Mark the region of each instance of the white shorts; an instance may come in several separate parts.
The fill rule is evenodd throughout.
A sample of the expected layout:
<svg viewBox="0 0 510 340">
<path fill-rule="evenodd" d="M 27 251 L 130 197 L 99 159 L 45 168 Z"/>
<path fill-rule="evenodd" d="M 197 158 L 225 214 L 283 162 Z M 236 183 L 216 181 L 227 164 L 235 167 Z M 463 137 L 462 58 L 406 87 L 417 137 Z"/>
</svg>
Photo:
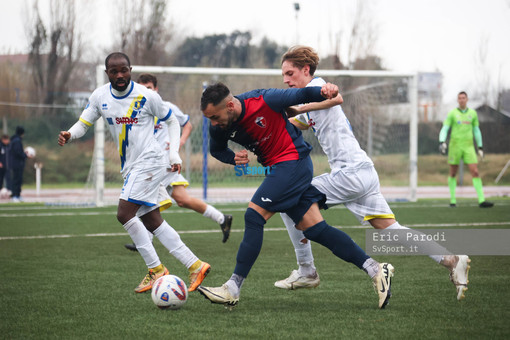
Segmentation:
<svg viewBox="0 0 510 340">
<path fill-rule="evenodd" d="M 367 224 L 367 221 L 376 218 L 396 218 L 380 191 L 380 186 L 377 172 L 373 166 L 369 166 L 358 169 L 335 169 L 330 173 L 326 173 L 313 178 L 312 183 L 318 190 L 325 194 L 327 199 L 326 203 L 330 206 L 334 205 L 343 204 L 351 211 L 362 224 Z"/>
<path fill-rule="evenodd" d="M 137 212 L 137 216 L 142 216 L 153 210 L 158 208 L 162 210 L 166 209 L 172 205 L 171 200 L 166 188 L 176 176 L 177 173 L 173 172 L 168 168 L 159 166 L 153 168 L 131 171 L 125 178 L 121 193 L 119 198 L 140 205 L 140 207 Z"/>
<path fill-rule="evenodd" d="M 183 175 L 176 172 L 175 175 L 170 182 L 170 185 L 165 189 L 167 190 L 169 195 L 171 195 L 173 190 L 174 185 L 175 186 L 179 186 L 181 185 L 185 187 L 185 188 L 189 186 L 189 183 Z"/>
</svg>

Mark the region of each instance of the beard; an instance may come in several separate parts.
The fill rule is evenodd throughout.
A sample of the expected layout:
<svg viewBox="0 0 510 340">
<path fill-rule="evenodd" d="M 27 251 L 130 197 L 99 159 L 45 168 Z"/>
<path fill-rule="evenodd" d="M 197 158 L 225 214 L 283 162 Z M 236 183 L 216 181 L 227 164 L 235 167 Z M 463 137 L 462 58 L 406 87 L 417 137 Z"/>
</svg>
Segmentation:
<svg viewBox="0 0 510 340">
<path fill-rule="evenodd" d="M 131 80 L 129 77 L 128 79 L 122 80 L 118 80 L 111 82 L 112 87 L 116 90 L 120 92 L 121 92 L 125 91 L 128 87 L 131 81 Z"/>
</svg>

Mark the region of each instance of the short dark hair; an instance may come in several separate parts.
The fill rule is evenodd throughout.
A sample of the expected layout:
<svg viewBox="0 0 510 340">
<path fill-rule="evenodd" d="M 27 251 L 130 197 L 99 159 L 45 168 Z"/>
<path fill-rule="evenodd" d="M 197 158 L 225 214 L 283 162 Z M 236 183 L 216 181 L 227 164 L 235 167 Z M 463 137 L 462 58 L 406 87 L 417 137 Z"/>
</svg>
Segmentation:
<svg viewBox="0 0 510 340">
<path fill-rule="evenodd" d="M 467 97 L 468 97 L 467 93 L 464 91 L 462 91 L 458 93 L 458 96 L 463 94 L 464 95 Z"/>
<path fill-rule="evenodd" d="M 105 62 L 105 68 L 108 69 L 108 63 L 111 58 L 122 58 L 126 60 L 128 64 L 128 66 L 131 66 L 130 63 L 129 57 L 125 54 L 121 52 L 113 52 L 106 57 Z"/>
<path fill-rule="evenodd" d="M 155 86 L 153 87 L 157 87 L 157 77 L 151 74 L 145 73 L 138 76 L 137 83 L 144 84 L 151 83 Z"/>
<path fill-rule="evenodd" d="M 209 104 L 216 106 L 226 98 L 230 93 L 230 91 L 226 85 L 222 83 L 217 83 L 207 87 L 202 94 L 201 101 L 201 111 L 205 110 Z"/>
<path fill-rule="evenodd" d="M 20 136 L 24 134 L 25 130 L 24 130 L 23 126 L 17 126 L 15 132 L 16 135 L 20 135 Z"/>
</svg>

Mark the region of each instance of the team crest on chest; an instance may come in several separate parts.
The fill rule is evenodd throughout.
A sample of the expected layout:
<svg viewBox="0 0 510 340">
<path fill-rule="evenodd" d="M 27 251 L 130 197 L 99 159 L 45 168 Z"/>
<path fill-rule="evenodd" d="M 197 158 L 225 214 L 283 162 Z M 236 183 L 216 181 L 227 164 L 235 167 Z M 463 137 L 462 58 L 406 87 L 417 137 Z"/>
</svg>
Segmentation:
<svg viewBox="0 0 510 340">
<path fill-rule="evenodd" d="M 260 117 L 256 117 L 255 122 L 255 124 L 262 128 L 266 128 L 267 125 L 266 122 L 265 118 L 262 116 L 258 116 Z"/>
</svg>

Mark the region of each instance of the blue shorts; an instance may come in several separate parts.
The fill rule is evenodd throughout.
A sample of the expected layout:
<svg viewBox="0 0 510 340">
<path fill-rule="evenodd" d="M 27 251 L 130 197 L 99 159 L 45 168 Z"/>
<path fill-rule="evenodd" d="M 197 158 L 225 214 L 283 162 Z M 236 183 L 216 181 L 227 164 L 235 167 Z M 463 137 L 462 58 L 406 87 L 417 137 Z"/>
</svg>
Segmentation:
<svg viewBox="0 0 510 340">
<path fill-rule="evenodd" d="M 253 196 L 251 202 L 271 212 L 285 212 L 297 225 L 313 203 L 318 202 L 321 208 L 328 208 L 325 204 L 326 196 L 310 184 L 313 177 L 313 165 L 309 156 L 303 159 L 292 161 L 287 161 L 278 163 L 271 167 L 270 172 L 266 177 Z"/>
</svg>

